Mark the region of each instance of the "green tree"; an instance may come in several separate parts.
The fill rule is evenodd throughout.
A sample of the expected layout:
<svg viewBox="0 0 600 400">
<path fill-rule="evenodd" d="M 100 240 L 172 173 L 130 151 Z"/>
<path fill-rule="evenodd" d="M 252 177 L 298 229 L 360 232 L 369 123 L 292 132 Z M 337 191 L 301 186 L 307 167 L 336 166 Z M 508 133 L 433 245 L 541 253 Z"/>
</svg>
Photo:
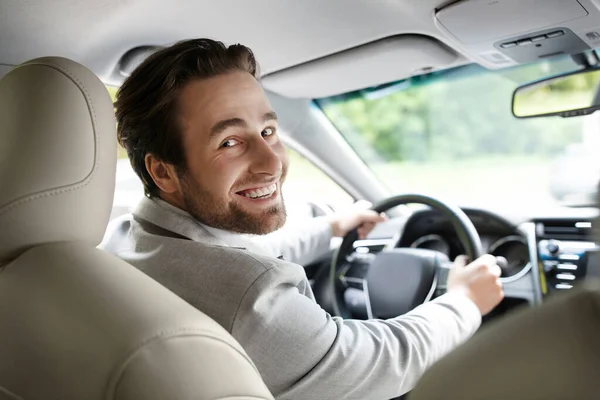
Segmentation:
<svg viewBox="0 0 600 400">
<path fill-rule="evenodd" d="M 508 71 L 509 77 L 501 73 L 480 72 L 471 74 L 457 74 L 454 79 L 439 79 L 427 84 L 417 84 L 383 97 L 373 98 L 367 94 L 357 95 L 350 99 L 331 99 L 320 102 L 325 112 L 367 162 L 394 161 L 427 162 L 475 159 L 484 155 L 526 155 L 535 151 L 536 155 L 551 156 L 562 150 L 566 144 L 573 142 L 575 135 L 581 135 L 578 120 L 561 120 L 559 124 L 553 119 L 519 120 L 512 116 L 510 100 L 517 83 L 542 74 L 541 65 Z"/>
</svg>

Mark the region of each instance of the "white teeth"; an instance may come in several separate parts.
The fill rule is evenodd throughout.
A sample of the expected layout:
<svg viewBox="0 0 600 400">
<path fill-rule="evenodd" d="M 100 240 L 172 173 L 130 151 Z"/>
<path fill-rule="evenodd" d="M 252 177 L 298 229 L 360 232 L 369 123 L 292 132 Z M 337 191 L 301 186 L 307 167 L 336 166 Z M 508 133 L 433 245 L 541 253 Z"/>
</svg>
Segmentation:
<svg viewBox="0 0 600 400">
<path fill-rule="evenodd" d="M 269 196 L 273 194 L 276 190 L 278 185 L 274 184 L 267 187 L 254 190 L 251 191 L 244 194 L 245 197 L 252 198 L 256 198 Z"/>
</svg>

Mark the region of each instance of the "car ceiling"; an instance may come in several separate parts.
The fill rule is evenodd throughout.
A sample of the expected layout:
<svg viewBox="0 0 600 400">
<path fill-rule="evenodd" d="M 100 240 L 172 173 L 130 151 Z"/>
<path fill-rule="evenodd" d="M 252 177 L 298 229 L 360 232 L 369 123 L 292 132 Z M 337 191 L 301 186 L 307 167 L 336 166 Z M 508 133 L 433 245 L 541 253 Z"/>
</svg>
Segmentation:
<svg viewBox="0 0 600 400">
<path fill-rule="evenodd" d="M 107 83 L 119 84 L 119 77 L 115 75 L 115 69 L 124 54 L 134 48 L 142 46 L 163 46 L 178 40 L 196 37 L 208 37 L 220 40 L 228 44 L 239 42 L 252 48 L 261 66 L 262 74 L 266 75 L 384 38 L 399 35 L 425 35 L 437 43 L 446 41 L 434 24 L 433 9 L 449 1 L 435 0 L 256 0 L 251 1 L 229 0 L 173 0 L 169 1 L 143 0 L 0 0 L 0 64 L 12 66 L 40 56 L 61 56 L 73 59 L 89 67 Z M 447 47 L 442 67 L 448 67 L 467 62 L 465 58 Z M 418 52 L 412 51 L 410 69 L 389 76 L 399 79 L 421 65 Z M 430 65 L 432 57 L 425 48 L 421 53 L 425 64 Z M 384 67 L 398 69 L 398 64 Z M 306 96 L 312 93 L 301 92 Z"/>
</svg>

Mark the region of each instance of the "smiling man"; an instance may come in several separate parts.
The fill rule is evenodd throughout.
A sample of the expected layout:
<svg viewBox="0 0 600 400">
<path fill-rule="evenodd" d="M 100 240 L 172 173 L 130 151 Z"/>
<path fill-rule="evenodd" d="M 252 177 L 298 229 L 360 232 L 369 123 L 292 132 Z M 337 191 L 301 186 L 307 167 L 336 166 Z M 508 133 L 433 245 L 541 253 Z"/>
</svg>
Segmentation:
<svg viewBox="0 0 600 400">
<path fill-rule="evenodd" d="M 180 173 L 151 153 L 146 156 L 146 166 L 154 181 L 164 194 L 164 200 L 188 212 L 206 225 L 233 232 L 265 234 L 283 227 L 286 215 L 281 193 L 281 186 L 286 177 L 288 162 L 285 150 L 279 141 L 276 130 L 277 116 L 264 97 L 258 96 L 257 81 L 243 71 L 233 71 L 228 74 L 225 85 L 222 76 L 191 82 L 181 90 L 179 105 L 183 138 L 182 145 L 188 155 L 186 167 L 190 173 Z M 236 96 L 229 96 L 233 88 Z M 257 104 L 250 109 L 246 104 Z M 213 96 L 201 96 L 209 92 Z"/>
<path fill-rule="evenodd" d="M 227 47 L 217 41 L 200 39 L 182 42 L 153 54 L 133 72 L 119 91 L 116 104 L 119 139 L 145 186 L 146 196 L 129 219 L 121 220 L 105 241 L 104 248 L 131 263 L 216 320 L 236 338 L 252 358 L 271 392 L 280 399 L 389 399 L 410 390 L 427 367 L 476 332 L 482 315 L 490 311 L 502 298 L 499 269 L 493 256 L 484 256 L 466 267 L 461 259 L 449 275 L 448 293 L 402 316 L 388 320 L 356 321 L 331 317 L 316 303 L 302 266 L 292 263 L 327 250 L 332 236 L 343 236 L 357 227 L 363 236 L 383 217 L 371 211 L 358 211 L 310 221 L 301 229 L 266 241 L 257 236 L 271 233 L 284 226 L 286 215 L 282 192 L 289 161 L 278 134 L 277 116 L 260 85 L 258 68 L 251 50 L 241 45 Z"/>
</svg>

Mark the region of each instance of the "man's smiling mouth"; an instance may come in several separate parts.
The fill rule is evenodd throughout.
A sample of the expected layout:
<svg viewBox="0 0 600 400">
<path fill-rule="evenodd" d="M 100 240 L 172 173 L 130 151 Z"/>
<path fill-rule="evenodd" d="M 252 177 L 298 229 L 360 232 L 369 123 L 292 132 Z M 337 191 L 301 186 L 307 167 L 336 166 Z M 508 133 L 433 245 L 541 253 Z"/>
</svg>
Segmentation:
<svg viewBox="0 0 600 400">
<path fill-rule="evenodd" d="M 247 189 L 236 193 L 236 194 L 252 199 L 266 199 L 272 197 L 276 193 L 277 189 L 277 184 L 275 183 L 268 186 L 257 188 Z"/>
</svg>

